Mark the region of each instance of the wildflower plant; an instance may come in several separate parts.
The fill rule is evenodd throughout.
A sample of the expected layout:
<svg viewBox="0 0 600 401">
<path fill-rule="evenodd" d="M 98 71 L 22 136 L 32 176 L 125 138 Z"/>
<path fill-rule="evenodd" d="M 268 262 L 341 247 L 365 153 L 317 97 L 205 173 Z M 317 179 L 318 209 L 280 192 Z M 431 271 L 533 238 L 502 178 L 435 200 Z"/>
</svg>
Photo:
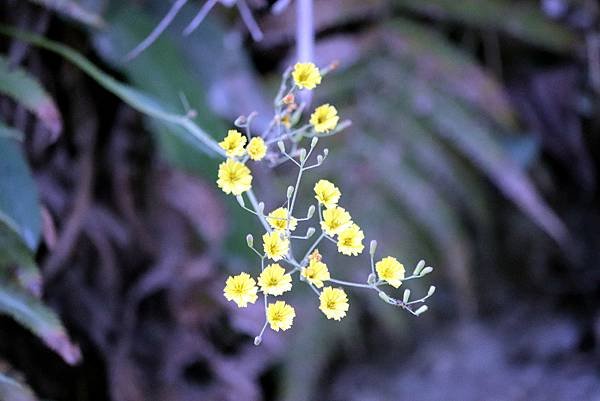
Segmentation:
<svg viewBox="0 0 600 401">
<path fill-rule="evenodd" d="M 391 296 L 382 288 L 388 285 L 396 289 L 406 281 L 422 278 L 434 270 L 421 260 L 407 277 L 404 265 L 391 255 L 376 260 L 377 241 L 371 240 L 368 248 L 370 269 L 363 283 L 334 279 L 318 248 L 331 242 L 340 254 L 357 257 L 365 252 L 365 234 L 346 209 L 339 205 L 343 193 L 335 184 L 327 180 L 310 177 L 313 181 L 312 190 L 315 204 L 307 206 L 305 214 L 298 215 L 297 199 L 302 179 L 324 163 L 329 153 L 327 148 L 317 155 L 317 145 L 321 137 L 334 135 L 350 125 L 348 121 L 341 122 L 336 108 L 329 104 L 320 105 L 311 113 L 308 123 L 301 124 L 305 105 L 296 101 L 299 90 L 312 90 L 320 84 L 323 77 L 333 69 L 335 64 L 321 70 L 312 63 L 299 63 L 286 71 L 274 103 L 275 113 L 266 131 L 260 136 L 252 136 L 251 123 L 255 113 L 239 117 L 234 123 L 244 134 L 235 129 L 230 130 L 219 145 L 226 159 L 219 167 L 217 184 L 225 193 L 234 195 L 242 208 L 257 217 L 265 231 L 261 236 L 261 245 L 255 244 L 253 234 L 246 235 L 247 246 L 257 255 L 260 262 L 260 272 L 255 272 L 256 280 L 247 271 L 228 278 L 224 290 L 224 297 L 242 308 L 257 301 L 261 292 L 265 313 L 265 323 L 255 339 L 256 346 L 261 343 L 263 334 L 268 326 L 276 332 L 290 329 L 296 315 L 294 307 L 278 298 L 293 289 L 294 275 L 311 288 L 318 298 L 318 308 L 329 319 L 340 321 L 349 311 L 349 301 L 344 287 L 369 289 L 377 293 L 382 300 L 418 316 L 427 311 L 426 300 L 434 294 L 435 287 L 431 286 L 425 296 L 411 300 L 411 290 L 405 289 L 401 300 Z M 298 170 L 295 183 L 287 188 L 280 207 L 266 212 L 264 202 L 259 202 L 252 189 L 252 173 L 248 165 L 249 160 L 276 165 L 287 162 L 296 166 Z M 296 232 L 299 223 L 317 220 L 303 235 Z M 310 141 L 308 148 L 301 147 L 305 139 Z M 305 244 L 302 253 L 297 253 L 301 242 Z"/>
</svg>

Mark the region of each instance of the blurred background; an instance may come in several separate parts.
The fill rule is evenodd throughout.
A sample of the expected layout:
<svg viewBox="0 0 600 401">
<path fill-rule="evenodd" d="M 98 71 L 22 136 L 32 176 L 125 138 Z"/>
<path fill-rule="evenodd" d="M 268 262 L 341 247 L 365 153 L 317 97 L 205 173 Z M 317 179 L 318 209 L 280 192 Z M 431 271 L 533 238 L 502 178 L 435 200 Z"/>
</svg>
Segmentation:
<svg viewBox="0 0 600 401">
<path fill-rule="evenodd" d="M 4 0 L 0 5 L 0 309 L 0 395 L 2 401 L 261 400 L 265 401 L 600 400 L 600 205 L 598 195 L 600 60 L 599 4 L 592 0 L 314 0 L 315 64 L 340 63 L 314 92 L 313 105 L 329 102 L 354 124 L 342 133 L 320 142 L 332 151 L 324 166 L 304 183 L 306 195 L 318 176 L 334 180 L 344 193 L 343 203 L 370 238 L 377 238 L 381 255 L 396 255 L 408 267 L 423 258 L 437 270 L 412 288 L 417 295 L 436 285 L 429 312 L 417 318 L 384 303 L 369 291 L 351 291 L 349 315 L 339 323 L 325 319 L 310 288 L 300 285 L 290 300 L 297 312 L 294 328 L 282 334 L 268 330 L 261 347 L 252 343 L 263 322 L 262 304 L 239 310 L 222 297 L 223 282 L 229 274 L 260 269 L 244 242 L 246 233 L 261 234 L 261 227 L 215 186 L 217 160 L 183 130 L 139 113 L 104 77 L 74 64 L 68 53 L 45 50 L 5 34 L 8 25 L 75 49 L 103 72 L 149 96 L 157 107 L 180 114 L 195 110 L 197 124 L 217 139 L 222 138 L 236 117 L 257 110 L 256 129 L 263 130 L 272 115 L 272 103 L 284 69 L 297 61 L 297 33 L 299 0 L 220 0 L 190 35 L 181 34 L 205 4 L 199 1 L 129 0 Z M 293 167 L 256 168 L 254 182 L 259 198 L 273 205 L 293 179 Z M 367 257 L 347 258 L 326 247 L 320 248 L 337 277 L 363 282 L 368 272 Z M 126 55 L 148 36 L 170 9 L 173 17 L 164 33 L 132 60 Z"/>
</svg>

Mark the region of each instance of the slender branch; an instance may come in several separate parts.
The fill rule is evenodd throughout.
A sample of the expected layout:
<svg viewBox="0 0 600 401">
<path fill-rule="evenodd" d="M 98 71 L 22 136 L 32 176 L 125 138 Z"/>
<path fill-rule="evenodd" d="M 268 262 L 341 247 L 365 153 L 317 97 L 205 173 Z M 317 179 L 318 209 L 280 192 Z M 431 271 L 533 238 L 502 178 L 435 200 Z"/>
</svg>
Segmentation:
<svg viewBox="0 0 600 401">
<path fill-rule="evenodd" d="M 200 10 L 194 18 L 187 27 L 183 30 L 183 35 L 187 36 L 193 32 L 205 18 L 214 6 L 217 4 L 218 0 L 207 0 Z"/>
<path fill-rule="evenodd" d="M 172 22 L 181 9 L 187 2 L 189 0 L 176 0 L 168 12 L 150 34 L 141 42 L 133 49 L 127 54 L 125 60 L 130 61 L 136 57 L 140 54 L 152 44 L 164 31 Z"/>
</svg>

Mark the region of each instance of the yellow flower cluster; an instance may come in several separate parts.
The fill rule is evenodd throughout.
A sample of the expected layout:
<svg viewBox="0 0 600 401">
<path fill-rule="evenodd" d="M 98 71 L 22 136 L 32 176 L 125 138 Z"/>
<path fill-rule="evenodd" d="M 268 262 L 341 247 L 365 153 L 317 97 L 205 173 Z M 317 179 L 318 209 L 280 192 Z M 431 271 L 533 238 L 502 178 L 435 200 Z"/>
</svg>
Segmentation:
<svg viewBox="0 0 600 401">
<path fill-rule="evenodd" d="M 268 297 L 280 297 L 292 290 L 294 273 L 298 273 L 300 280 L 308 284 L 318 297 L 318 307 L 327 319 L 339 321 L 346 316 L 349 309 L 348 297 L 344 289 L 335 286 L 359 287 L 376 291 L 381 299 L 388 303 L 402 308 L 417 316 L 428 310 L 425 304 L 414 310 L 412 305 L 422 303 L 433 294 L 435 286 L 422 298 L 410 302 L 410 291 L 406 289 L 401 300 L 390 297 L 380 287 L 386 284 L 398 289 L 404 281 L 422 277 L 434 270 L 420 261 L 411 276 L 406 277 L 404 265 L 392 256 L 384 257 L 375 263 L 374 255 L 377 244 L 372 240 L 369 248 L 371 272 L 365 284 L 334 279 L 317 246 L 324 239 L 334 242 L 339 253 L 350 256 L 356 256 L 363 253 L 365 236 L 348 211 L 339 204 L 342 194 L 338 187 L 326 179 L 318 179 L 313 188 L 317 206 L 310 205 L 306 217 L 294 217 L 295 205 L 303 173 L 322 164 L 328 153 L 326 149 L 316 157 L 317 163 L 307 164 L 320 137 L 336 134 L 348 124 L 339 124 L 338 110 L 328 102 L 316 108 L 310 116 L 308 123 L 297 128 L 303 106 L 296 104 L 295 95 L 298 90 L 311 90 L 321 83 L 323 77 L 333 66 L 321 70 L 312 63 L 297 63 L 291 73 L 287 71 L 275 104 L 275 114 L 270 125 L 273 129 L 264 136 L 270 138 L 267 144 L 261 137 L 251 135 L 250 123 L 254 114 L 236 119 L 236 127 L 247 129 L 245 135 L 233 128 L 218 145 L 227 159 L 219 165 L 217 184 L 225 193 L 235 195 L 240 206 L 257 217 L 266 231 L 262 236 L 262 249 L 254 248 L 254 237 L 249 234 L 246 238 L 248 246 L 260 257 L 261 270 L 256 279 L 246 272 L 228 277 L 223 292 L 226 299 L 243 308 L 256 302 L 259 290 L 264 297 L 265 321 L 261 332 L 255 339 L 255 344 L 260 344 L 264 331 L 268 327 L 277 332 L 291 329 L 296 315 L 295 308 L 282 300 L 270 301 Z M 252 190 L 252 173 L 246 164 L 249 160 L 258 161 L 265 159 L 268 144 L 276 142 L 280 153 L 269 154 L 269 161 L 276 165 L 290 159 L 299 169 L 295 185 L 288 187 L 285 201 L 268 213 L 264 213 L 265 204 L 257 200 Z M 300 224 L 311 219 L 318 208 L 320 234 L 303 257 L 296 259 L 293 241 L 309 239 L 316 231 L 315 227 L 309 227 L 305 235 L 298 234 Z M 301 148 L 300 143 L 304 137 L 312 138 L 310 149 Z M 289 141 L 292 150 L 287 151 L 285 141 Z M 252 204 L 247 208 L 245 198 Z"/>
<path fill-rule="evenodd" d="M 337 235 L 337 239 L 338 251 L 343 254 L 355 256 L 363 252 L 364 247 L 363 242 L 364 238 L 364 234 L 358 225 L 352 222 L 350 214 L 344 209 L 337 205 L 341 196 L 340 190 L 332 183 L 326 180 L 319 180 L 314 187 L 315 197 L 321 205 L 327 208 L 323 213 L 323 219 L 321 226 L 324 232 L 331 237 Z"/>
</svg>

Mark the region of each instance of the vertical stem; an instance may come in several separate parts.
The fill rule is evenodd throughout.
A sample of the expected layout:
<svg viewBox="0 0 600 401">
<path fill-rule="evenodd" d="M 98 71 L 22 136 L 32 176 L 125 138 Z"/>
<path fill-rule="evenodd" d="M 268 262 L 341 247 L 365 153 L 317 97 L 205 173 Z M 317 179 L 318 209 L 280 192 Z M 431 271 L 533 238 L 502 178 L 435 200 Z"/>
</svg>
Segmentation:
<svg viewBox="0 0 600 401">
<path fill-rule="evenodd" d="M 309 62 L 314 60 L 314 48 L 315 38 L 313 12 L 313 0 L 296 0 L 296 8 L 297 18 L 296 35 L 297 57 L 299 62 Z M 311 102 L 311 92 L 304 90 L 299 94 L 303 102 L 307 105 Z"/>
</svg>

